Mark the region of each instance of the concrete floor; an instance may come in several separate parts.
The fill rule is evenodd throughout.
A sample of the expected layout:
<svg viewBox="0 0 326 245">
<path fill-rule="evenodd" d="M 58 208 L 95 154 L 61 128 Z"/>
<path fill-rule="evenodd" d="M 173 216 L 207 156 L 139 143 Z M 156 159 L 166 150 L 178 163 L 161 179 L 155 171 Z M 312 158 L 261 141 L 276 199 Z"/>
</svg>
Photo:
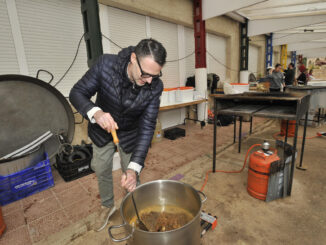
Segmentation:
<svg viewBox="0 0 326 245">
<path fill-rule="evenodd" d="M 61 240 L 55 239 L 56 244 L 67 244 L 67 242 L 91 228 L 93 220 L 90 217 L 99 210 L 100 204 L 100 200 L 97 179 L 94 173 L 70 182 L 65 182 L 56 170 L 52 169 L 55 186 L 46 190 L 9 204 L 2 207 L 3 215 L 7 228 L 0 240 L 0 245 L 14 244 L 19 245 L 44 244 L 52 234 L 64 232 L 68 237 L 60 235 Z M 154 143 L 150 149 L 145 163 L 146 167 L 142 172 L 140 177 L 142 183 L 158 179 L 162 179 L 167 174 L 172 172 L 182 166 L 202 156 L 209 154 L 212 150 L 212 133 L 213 129 L 212 125 L 207 125 L 204 129 L 190 121 L 186 126 L 180 126 L 186 128 L 187 136 L 174 141 L 164 139 L 160 142 Z M 219 129 L 219 135 L 220 139 L 216 149 L 232 144 L 233 125 L 225 127 Z M 121 200 L 125 193 L 119 184 L 115 184 L 114 189 L 115 199 L 117 203 Z M 113 179 L 114 183 L 120 183 L 121 170 L 113 171 Z M 254 129 L 259 130 L 262 120 L 254 120 Z M 243 128 L 246 135 L 249 128 L 249 123 L 244 123 Z M 81 131 L 76 136 L 81 136 L 86 134 Z M 87 125 L 82 125 L 87 133 Z M 69 233 L 69 227 L 74 227 Z"/>
<path fill-rule="evenodd" d="M 308 167 L 307 172 L 295 169 L 292 196 L 267 203 L 249 196 L 246 190 L 247 176 L 247 168 L 241 174 L 231 174 L 217 173 L 209 175 L 209 179 L 204 191 L 208 198 L 203 206 L 204 210 L 218 216 L 218 226 L 214 231 L 210 231 L 202 238 L 202 245 L 217 244 L 326 244 L 326 180 L 324 176 L 326 171 L 323 167 L 326 162 L 326 137 L 307 140 L 304 160 L 304 164 Z M 94 244 L 114 244 L 107 235 L 107 230 L 97 233 L 92 231 L 90 227 L 94 220 L 95 212 L 69 226 L 61 231 L 33 244 L 70 244 L 75 245 Z M 217 169 L 230 170 L 241 169 L 246 151 L 252 144 L 261 143 L 265 138 L 273 142 L 272 135 L 280 129 L 277 121 L 263 122 L 253 135 L 243 141 L 241 154 L 237 154 L 237 145 L 229 145 L 230 139 L 227 144 L 221 144 L 218 149 L 220 153 L 217 157 Z M 211 149 L 205 153 L 201 149 L 202 153 L 186 164 L 171 169 L 160 179 L 168 179 L 181 173 L 184 177 L 180 181 L 187 182 L 199 190 L 202 186 L 206 171 L 211 169 L 212 163 Z M 308 128 L 307 136 L 313 136 L 318 131 L 326 131 L 326 125 L 318 128 Z M 118 224 L 122 222 L 118 211 L 112 218 L 111 224 Z M 173 148 L 183 146 L 185 142 L 176 140 L 173 144 Z M 155 161 L 160 161 L 154 150 L 150 159 L 157 159 L 151 164 L 156 167 Z M 202 130 L 203 137 L 207 137 L 207 130 L 211 133 L 211 129 Z M 196 137 L 200 136 L 200 131 L 196 131 Z M 223 142 L 222 135 L 219 139 Z M 228 130 L 232 132 L 232 127 Z"/>
</svg>

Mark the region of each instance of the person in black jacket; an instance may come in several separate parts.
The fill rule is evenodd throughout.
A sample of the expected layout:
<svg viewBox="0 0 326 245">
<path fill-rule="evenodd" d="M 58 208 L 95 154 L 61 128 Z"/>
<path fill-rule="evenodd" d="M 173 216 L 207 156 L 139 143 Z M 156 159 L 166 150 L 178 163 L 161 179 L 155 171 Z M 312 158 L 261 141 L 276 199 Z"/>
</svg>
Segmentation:
<svg viewBox="0 0 326 245">
<path fill-rule="evenodd" d="M 308 81 L 308 73 L 307 69 L 304 68 L 301 73 L 297 79 L 299 85 L 307 85 Z"/>
<path fill-rule="evenodd" d="M 294 64 L 292 63 L 291 62 L 288 66 L 288 68 L 285 72 L 285 76 L 284 81 L 286 86 L 288 86 L 293 85 L 295 76 L 294 68 Z"/>
<path fill-rule="evenodd" d="M 161 43 L 153 39 L 144 39 L 138 43 L 136 47 L 131 46 L 120 51 L 117 55 L 105 54 L 100 57 L 97 62 L 73 87 L 70 93 L 69 98 L 72 104 L 84 117 L 90 121 L 88 125 L 88 133 L 93 143 L 93 158 L 91 162 L 91 167 L 95 172 L 98 179 L 102 208 L 93 230 L 100 231 L 105 227 L 109 218 L 116 209 L 114 205 L 112 172 L 113 158 L 116 148 L 112 140 L 111 130 L 116 129 L 119 140 L 119 150 L 121 157 L 121 166 L 124 173 L 121 178 L 121 186 L 131 193 L 139 182 L 138 175 L 144 166 L 144 162 L 154 133 L 160 102 L 160 97 L 163 90 L 163 84 L 160 78 L 162 74 L 161 70 L 166 60 L 166 51 Z M 97 94 L 95 104 L 90 98 Z"/>
</svg>

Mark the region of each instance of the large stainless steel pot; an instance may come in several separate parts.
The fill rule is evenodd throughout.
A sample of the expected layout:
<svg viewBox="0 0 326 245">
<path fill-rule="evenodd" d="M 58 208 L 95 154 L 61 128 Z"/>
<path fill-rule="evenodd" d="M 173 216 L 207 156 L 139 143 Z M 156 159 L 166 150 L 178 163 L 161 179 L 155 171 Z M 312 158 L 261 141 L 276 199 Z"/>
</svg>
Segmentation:
<svg viewBox="0 0 326 245">
<path fill-rule="evenodd" d="M 202 203 L 207 199 L 204 193 L 196 190 L 191 186 L 181 182 L 169 180 L 158 180 L 143 184 L 136 188 L 133 194 L 137 205 L 137 209 L 140 210 L 153 206 L 161 205 L 163 210 L 165 206 L 175 206 L 180 207 L 191 213 L 194 218 L 189 223 L 178 229 L 165 232 L 149 232 L 141 230 L 130 225 L 131 219 L 135 216 L 135 212 L 131 197 L 131 193 L 128 193 L 123 200 L 120 207 L 120 212 L 124 223 L 120 225 L 111 226 L 108 231 L 111 238 L 114 242 L 119 242 L 128 240 L 128 245 L 200 245 L 200 215 Z M 127 236 L 121 239 L 115 238 L 112 232 L 113 229 L 117 229 L 122 227 L 126 230 Z M 204 199 L 202 201 L 199 194 L 203 195 Z"/>
</svg>

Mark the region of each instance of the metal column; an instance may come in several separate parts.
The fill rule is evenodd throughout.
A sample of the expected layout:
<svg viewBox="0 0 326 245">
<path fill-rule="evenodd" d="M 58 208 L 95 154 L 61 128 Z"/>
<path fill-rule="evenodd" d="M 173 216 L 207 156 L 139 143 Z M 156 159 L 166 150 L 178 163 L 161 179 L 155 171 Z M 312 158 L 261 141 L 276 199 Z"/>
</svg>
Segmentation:
<svg viewBox="0 0 326 245">
<path fill-rule="evenodd" d="M 206 36 L 205 25 L 205 21 L 202 20 L 202 0 L 194 0 L 194 28 L 195 48 L 195 68 L 206 68 Z"/>
<path fill-rule="evenodd" d="M 81 0 L 81 11 L 83 19 L 84 29 L 84 37 L 86 45 L 87 53 L 87 58 L 88 67 L 90 67 L 95 63 L 99 56 L 103 55 L 102 38 L 101 30 L 100 28 L 99 9 L 97 0 Z"/>
<path fill-rule="evenodd" d="M 273 50 L 272 40 L 273 34 L 271 33 L 270 35 L 266 35 L 266 60 L 265 58 L 266 62 L 266 70 L 267 68 L 272 66 Z"/>
<path fill-rule="evenodd" d="M 248 22 L 247 19 L 245 23 L 240 23 L 240 71 L 247 71 L 248 69 L 248 64 L 249 46 L 249 39 L 247 35 L 248 31 Z"/>
</svg>

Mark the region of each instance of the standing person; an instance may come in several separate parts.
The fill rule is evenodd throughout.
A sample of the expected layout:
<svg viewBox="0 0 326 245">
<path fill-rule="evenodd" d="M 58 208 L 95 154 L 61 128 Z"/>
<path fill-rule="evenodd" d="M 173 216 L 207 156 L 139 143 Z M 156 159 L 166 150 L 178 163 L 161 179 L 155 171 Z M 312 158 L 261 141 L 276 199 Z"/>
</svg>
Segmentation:
<svg viewBox="0 0 326 245">
<path fill-rule="evenodd" d="M 301 73 L 297 79 L 299 85 L 307 85 L 308 79 L 308 74 L 307 69 L 304 68 Z"/>
<path fill-rule="evenodd" d="M 166 51 L 161 43 L 153 39 L 144 39 L 139 42 L 136 47 L 131 46 L 123 49 L 116 55 L 110 54 L 105 54 L 100 57 L 95 65 L 87 71 L 85 75 L 73 86 L 69 97 L 72 104 L 85 118 L 89 120 L 88 129 L 89 136 L 93 142 L 93 158 L 90 164 L 97 176 L 102 206 L 93 229 L 99 231 L 105 228 L 110 217 L 116 209 L 114 205 L 113 183 L 112 174 L 113 156 L 116 151 L 116 147 L 112 140 L 111 130 L 116 130 L 120 141 L 119 151 L 121 156 L 121 166 L 124 173 L 121 178 L 121 186 L 130 192 L 134 190 L 139 182 L 139 175 L 144 166 L 144 162 L 154 133 L 160 102 L 160 97 L 163 90 L 163 84 L 160 78 L 162 74 L 161 70 L 166 61 Z M 95 103 L 90 98 L 96 94 L 97 96 Z"/>
<path fill-rule="evenodd" d="M 281 72 L 282 68 L 281 64 L 277 64 L 276 63 L 275 68 L 271 75 L 272 79 L 270 79 L 270 92 L 277 92 L 281 91 L 284 86 L 283 77 L 283 73 Z"/>
<path fill-rule="evenodd" d="M 288 69 L 285 72 L 285 76 L 284 81 L 286 86 L 290 86 L 294 84 L 295 73 L 294 70 L 294 65 L 295 64 L 291 63 L 288 65 Z"/>
</svg>

